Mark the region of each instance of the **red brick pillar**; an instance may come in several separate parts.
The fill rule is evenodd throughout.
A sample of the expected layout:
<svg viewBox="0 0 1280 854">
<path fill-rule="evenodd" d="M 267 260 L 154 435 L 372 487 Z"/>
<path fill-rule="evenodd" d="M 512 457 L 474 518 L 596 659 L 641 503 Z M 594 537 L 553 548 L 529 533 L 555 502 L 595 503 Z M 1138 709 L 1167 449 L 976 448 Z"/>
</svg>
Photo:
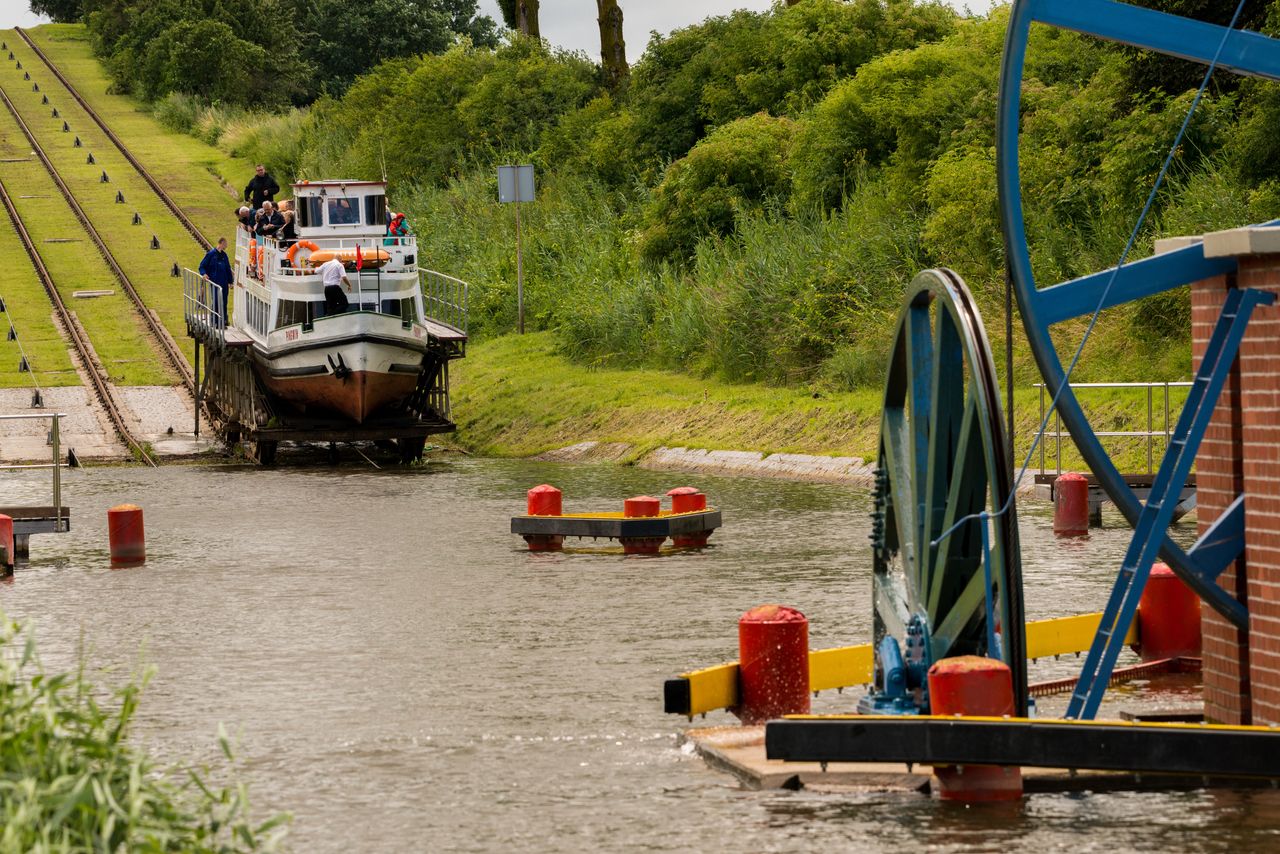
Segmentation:
<svg viewBox="0 0 1280 854">
<path fill-rule="evenodd" d="M 1197 504 L 1199 533 L 1203 534 L 1243 489 L 1242 431 L 1240 401 L 1240 367 L 1236 362 L 1220 397 L 1196 459 Z M 1250 722 L 1248 655 L 1248 637 L 1206 604 L 1202 604 L 1203 676 L 1205 714 L 1207 719 L 1218 723 L 1245 724 Z M 1229 288 L 1235 287 L 1235 276 L 1219 276 L 1194 283 L 1191 288 L 1193 370 L 1198 370 Z M 1246 579 L 1242 559 L 1229 567 L 1219 578 L 1218 583 L 1240 601 L 1247 602 Z"/>
<path fill-rule="evenodd" d="M 1242 416 L 1243 476 L 1246 523 L 1247 600 L 1250 613 L 1248 653 L 1252 716 L 1247 722 L 1260 725 L 1280 725 L 1280 305 L 1256 308 L 1248 325 L 1239 359 Z M 1240 256 L 1237 285 L 1280 293 L 1280 246 L 1259 231 L 1280 231 L 1252 229 L 1255 249 L 1269 250 L 1265 253 Z"/>
</svg>

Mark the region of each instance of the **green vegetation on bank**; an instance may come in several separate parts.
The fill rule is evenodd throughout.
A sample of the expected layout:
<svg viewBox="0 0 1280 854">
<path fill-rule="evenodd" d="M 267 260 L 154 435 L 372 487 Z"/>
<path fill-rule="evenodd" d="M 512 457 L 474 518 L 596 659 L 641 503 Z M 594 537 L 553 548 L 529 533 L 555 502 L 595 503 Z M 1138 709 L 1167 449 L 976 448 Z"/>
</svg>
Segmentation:
<svg viewBox="0 0 1280 854">
<path fill-rule="evenodd" d="M 442 52 L 390 58 L 336 96 L 324 96 L 307 106 L 269 114 L 176 92 L 151 103 L 155 120 L 243 159 L 265 162 L 280 177 L 389 177 L 394 206 L 409 211 L 426 264 L 471 282 L 472 337 L 484 343 L 515 327 L 514 211 L 495 202 L 494 164 L 529 160 L 539 167 L 539 200 L 524 207 L 526 320 L 559 356 L 590 370 L 622 368 L 676 372 L 701 385 L 761 383 L 800 394 L 879 393 L 889 340 L 905 284 L 922 268 L 948 265 L 974 288 L 999 354 L 1003 259 L 996 204 L 993 115 L 1007 8 L 967 18 L 940 4 L 897 0 L 806 0 L 760 13 L 738 12 L 651 39 L 625 87 L 610 90 L 600 69 L 586 58 L 512 35 L 496 48 L 461 40 Z M 1045 284 L 1114 264 L 1200 76 L 1198 68 L 1048 28 L 1037 28 L 1030 47 L 1024 86 L 1023 187 L 1034 268 Z M 1280 199 L 1280 169 L 1272 127 L 1280 101 L 1265 84 L 1221 74 L 1208 92 L 1137 246 L 1139 258 L 1156 238 L 1270 219 Z M 1187 298 L 1184 290 L 1106 312 L 1075 378 L 1086 381 L 1173 379 L 1189 373 Z M 1014 342 L 1015 382 L 1025 389 L 1039 379 L 1026 348 Z M 1246 11 L 1249 28 L 1272 31 L 1277 2 Z M 1062 348 L 1075 348 L 1084 324 L 1068 323 L 1056 330 Z M 70 26 L 53 32 L 68 47 L 85 32 Z M 1156 6 L 1187 14 L 1183 0 L 1153 0 Z M 472 350 L 472 363 L 497 354 L 483 345 Z"/>
<path fill-rule="evenodd" d="M 529 456 L 588 440 L 622 443 L 632 446 L 625 459 L 634 460 L 659 447 L 857 456 L 870 460 L 876 457 L 882 399 L 879 388 L 845 392 L 825 392 L 757 384 L 730 384 L 681 372 L 650 369 L 590 368 L 561 355 L 552 332 L 495 337 L 470 347 L 467 358 L 454 366 L 454 413 L 460 426 L 456 439 L 471 452 L 500 456 Z M 1081 403 L 1100 431 L 1146 429 L 1146 394 L 1129 390 L 1101 390 L 1082 395 Z M 1021 465 L 1040 419 L 1038 390 L 1020 388 L 1015 401 L 1017 462 Z M 1102 441 L 1123 471 L 1147 471 L 1147 447 L 1144 439 L 1107 438 Z M 1065 442 L 1062 467 L 1079 468 L 1081 460 Z M 1156 399 L 1153 426 L 1156 432 L 1165 430 L 1160 397 Z M 1046 468 L 1055 468 L 1055 446 L 1051 437 L 1045 447 Z M 1171 394 L 1174 419 L 1186 392 L 1175 388 Z M 1160 439 L 1153 447 L 1157 462 L 1164 448 Z"/>
<path fill-rule="evenodd" d="M 516 36 L 494 49 L 461 42 L 443 53 L 393 59 L 356 80 L 341 99 L 322 98 L 308 109 L 258 120 L 259 135 L 242 129 L 255 118 L 176 96 L 156 102 L 157 117 L 174 127 L 206 136 L 211 126 L 239 127 L 236 138 L 216 140 L 291 176 L 390 177 L 395 205 L 411 213 L 428 264 L 472 283 L 473 332 L 480 338 L 508 332 L 514 325 L 513 211 L 495 204 L 494 163 L 528 159 L 540 167 L 540 198 L 525 209 L 527 313 L 536 329 L 554 330 L 559 352 L 587 365 L 676 369 L 699 377 L 842 390 L 877 387 L 903 287 L 920 268 L 948 265 L 969 281 L 989 319 L 999 314 L 1004 277 L 994 171 L 993 116 L 1007 8 L 963 18 L 942 5 L 901 0 L 805 0 L 761 13 L 737 12 L 652 39 L 624 88 L 611 93 L 593 62 Z M 1179 64 L 1047 27 L 1034 33 L 1027 63 L 1022 159 L 1024 196 L 1034 267 L 1042 282 L 1060 281 L 1114 264 L 1198 79 Z M 1139 256 L 1164 234 L 1195 232 L 1271 218 L 1280 186 L 1272 137 L 1263 131 L 1280 104 L 1264 86 L 1222 75 L 1204 100 L 1138 245 Z M 1107 312 L 1094 346 L 1114 358 L 1085 360 L 1078 380 L 1128 380 L 1177 378 L 1189 373 L 1187 294 L 1179 292 Z M 1246 26 L 1269 30 L 1274 4 L 1251 11 Z M 1019 384 L 1037 379 L 1028 354 L 1016 348 Z M 1061 340 L 1074 345 L 1080 329 L 1066 326 Z"/>
<path fill-rule="evenodd" d="M 243 785 L 215 785 L 195 771 L 165 771 L 126 740 L 146 680 L 130 682 L 115 692 L 107 703 L 82 672 L 48 673 L 40 666 L 31 632 L 0 614 L 0 850 L 56 852 L 115 851 L 146 852 L 233 852 L 274 849 L 283 831 L 284 815 L 254 826 L 248 814 L 247 792 Z M 225 737 L 219 739 L 228 761 L 231 756 Z"/>
</svg>

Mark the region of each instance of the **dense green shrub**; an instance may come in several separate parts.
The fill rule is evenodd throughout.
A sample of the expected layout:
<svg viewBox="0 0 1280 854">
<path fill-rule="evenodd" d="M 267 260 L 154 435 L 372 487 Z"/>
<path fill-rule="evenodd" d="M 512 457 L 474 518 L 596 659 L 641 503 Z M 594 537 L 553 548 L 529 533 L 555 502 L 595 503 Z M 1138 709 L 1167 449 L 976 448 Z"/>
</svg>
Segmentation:
<svg viewBox="0 0 1280 854">
<path fill-rule="evenodd" d="M 767 201 L 784 199 L 789 187 L 786 165 L 794 124 L 789 120 L 760 114 L 724 125 L 697 144 L 689 154 L 669 167 L 646 209 L 641 244 L 642 254 L 653 260 L 687 258 L 701 238 L 708 235 L 722 236 L 731 233 L 740 219 L 760 209 Z"/>
</svg>

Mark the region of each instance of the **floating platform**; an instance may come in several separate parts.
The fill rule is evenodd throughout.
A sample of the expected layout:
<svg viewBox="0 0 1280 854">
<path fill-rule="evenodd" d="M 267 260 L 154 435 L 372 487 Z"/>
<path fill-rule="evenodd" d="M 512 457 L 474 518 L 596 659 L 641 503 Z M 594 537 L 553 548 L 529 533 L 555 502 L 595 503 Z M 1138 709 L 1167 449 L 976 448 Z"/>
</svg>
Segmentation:
<svg viewBox="0 0 1280 854">
<path fill-rule="evenodd" d="M 658 516 L 644 517 L 628 517 L 622 512 L 571 514 L 556 516 L 542 516 L 524 515 L 512 517 L 510 532 L 524 536 L 553 536 L 587 538 L 628 539 L 670 538 L 708 534 L 722 526 L 721 512 L 715 508 L 678 514 L 664 509 Z"/>
<path fill-rule="evenodd" d="M 806 790 L 831 793 L 881 792 L 915 792 L 929 795 L 936 787 L 930 765 L 897 761 L 787 761 L 770 757 L 766 751 L 767 729 L 780 724 L 804 723 L 804 719 L 789 719 L 764 726 L 729 726 L 690 729 L 679 735 L 679 743 L 690 748 L 714 769 L 734 775 L 745 788 L 757 790 Z M 1035 766 L 1028 764 L 1022 766 L 1023 788 L 1027 794 L 1080 791 L 1127 791 L 1272 786 L 1270 778 L 1183 772 L 1179 773 Z M 1280 772 L 1280 765 L 1271 765 L 1272 773 Z M 1182 727 L 1197 731 L 1201 727 Z M 1062 722 L 1048 721 L 1040 723 L 1057 724 Z"/>
<path fill-rule="evenodd" d="M 0 507 L 0 514 L 10 516 L 13 521 L 14 545 L 15 554 L 9 558 L 29 556 L 29 543 L 31 534 L 62 533 L 69 532 L 71 528 L 71 511 L 69 507 L 64 506 L 18 506 Z"/>
</svg>

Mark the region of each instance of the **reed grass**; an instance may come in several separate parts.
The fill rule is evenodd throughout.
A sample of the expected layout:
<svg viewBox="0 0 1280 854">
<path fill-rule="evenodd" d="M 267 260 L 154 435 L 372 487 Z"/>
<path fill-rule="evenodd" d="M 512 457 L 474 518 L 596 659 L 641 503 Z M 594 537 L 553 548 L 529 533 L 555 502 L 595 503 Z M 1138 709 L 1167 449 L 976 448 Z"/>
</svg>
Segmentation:
<svg viewBox="0 0 1280 854">
<path fill-rule="evenodd" d="M 86 678 L 84 665 L 70 673 L 48 673 L 37 658 L 34 633 L 0 614 L 0 850 L 55 852 L 108 851 L 155 852 L 165 851 L 224 852 L 272 850 L 281 842 L 288 816 L 277 816 L 255 825 L 250 817 L 247 790 L 243 783 L 213 783 L 207 769 L 163 769 L 127 739 L 148 677 L 143 675 L 106 696 Z M 229 764 L 233 758 L 225 733 L 219 731 L 219 743 Z"/>
</svg>

